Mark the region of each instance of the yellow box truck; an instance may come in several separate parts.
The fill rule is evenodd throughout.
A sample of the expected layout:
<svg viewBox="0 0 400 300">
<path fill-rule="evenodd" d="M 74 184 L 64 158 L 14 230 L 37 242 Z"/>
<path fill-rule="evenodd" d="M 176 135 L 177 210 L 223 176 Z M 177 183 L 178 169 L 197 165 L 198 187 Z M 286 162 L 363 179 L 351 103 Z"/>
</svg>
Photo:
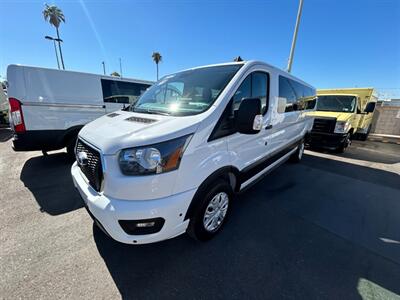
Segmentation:
<svg viewBox="0 0 400 300">
<path fill-rule="evenodd" d="M 372 88 L 345 88 L 341 89 L 327 89 L 317 90 L 317 101 L 316 110 L 308 114 L 314 116 L 314 124 L 308 139 L 308 143 L 310 146 L 326 148 L 342 152 L 350 145 L 353 138 L 357 138 L 362 140 L 366 140 L 371 128 L 372 119 L 377 99 Z"/>
</svg>

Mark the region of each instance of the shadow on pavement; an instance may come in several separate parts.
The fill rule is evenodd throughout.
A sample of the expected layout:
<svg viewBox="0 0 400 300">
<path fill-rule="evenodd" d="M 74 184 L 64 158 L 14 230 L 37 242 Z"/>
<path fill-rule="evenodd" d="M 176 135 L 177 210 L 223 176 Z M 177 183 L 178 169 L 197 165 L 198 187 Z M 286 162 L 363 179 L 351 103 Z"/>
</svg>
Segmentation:
<svg viewBox="0 0 400 300">
<path fill-rule="evenodd" d="M 12 132 L 10 128 L 0 128 L 0 142 L 6 142 L 12 138 Z"/>
<path fill-rule="evenodd" d="M 60 215 L 83 207 L 82 201 L 78 193 L 74 188 L 70 171 L 72 163 L 66 153 L 57 153 L 47 156 L 41 156 L 30 158 L 24 165 L 21 172 L 20 178 L 26 187 L 31 191 L 40 207 L 40 210 L 51 215 Z"/>
<path fill-rule="evenodd" d="M 336 228 L 335 222 L 325 223 L 318 218 L 340 219 L 345 205 L 339 205 L 341 209 L 335 211 L 335 205 L 341 202 L 362 207 L 363 201 L 354 201 L 354 195 L 364 189 L 366 193 L 359 196 L 375 201 L 367 195 L 377 187 L 369 184 L 369 175 L 380 179 L 374 184 L 385 184 L 393 185 L 396 174 L 380 171 L 372 171 L 368 168 L 332 161 L 321 162 L 322 158 L 306 155 L 304 163 L 299 165 L 285 164 L 267 176 L 256 185 L 238 197 L 229 220 L 224 229 L 217 237 L 206 243 L 193 241 L 185 235 L 159 243 L 147 245 L 127 245 L 116 242 L 106 236 L 94 225 L 93 230 L 94 240 L 116 285 L 124 299 L 139 298 L 206 298 L 315 299 L 361 299 L 359 288 L 360 282 L 370 281 L 378 290 L 370 289 L 372 294 L 387 290 L 400 295 L 400 264 L 378 252 L 378 248 L 369 249 L 363 242 L 352 235 L 359 225 L 345 222 Z M 385 214 L 375 213 L 366 201 L 367 221 L 371 217 L 381 218 L 377 224 L 384 223 Z M 335 190 L 343 187 L 336 184 L 348 184 L 344 194 L 337 194 Z M 355 187 L 353 194 L 347 192 Z M 383 185 L 385 191 L 391 188 Z M 349 176 L 341 176 L 349 171 Z"/>
<path fill-rule="evenodd" d="M 335 156 L 353 159 L 371 162 L 390 164 L 400 163 L 400 145 L 386 143 L 367 141 L 353 141 L 351 146 L 347 148 L 345 152 L 340 154 L 333 151 L 329 151 L 325 149 L 321 149 L 313 147 L 309 150 L 324 153 L 328 153 Z"/>
</svg>

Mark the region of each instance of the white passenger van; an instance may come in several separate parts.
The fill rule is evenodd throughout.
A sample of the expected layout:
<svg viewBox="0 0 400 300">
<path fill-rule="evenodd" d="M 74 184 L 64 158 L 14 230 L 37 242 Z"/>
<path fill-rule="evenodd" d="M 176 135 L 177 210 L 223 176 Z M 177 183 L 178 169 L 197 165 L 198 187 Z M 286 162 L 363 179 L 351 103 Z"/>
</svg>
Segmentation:
<svg viewBox="0 0 400 300">
<path fill-rule="evenodd" d="M 234 194 L 244 189 L 275 167 L 288 159 L 299 161 L 303 154 L 305 137 L 312 127 L 313 119 L 305 113 L 315 105 L 315 88 L 279 69 L 259 61 L 248 61 L 199 67 L 166 76 L 148 89 L 128 111 L 122 111 L 104 116 L 88 124 L 80 131 L 76 147 L 77 162 L 73 164 L 71 171 L 74 183 L 84 201 L 89 213 L 100 228 L 117 241 L 133 244 L 149 243 L 168 239 L 186 232 L 198 240 L 208 240 L 220 231 L 230 211 Z"/>
<path fill-rule="evenodd" d="M 67 147 L 68 152 L 73 153 L 74 146 L 78 132 L 85 124 L 103 115 L 120 109 L 133 103 L 153 82 L 77 72 L 16 65 L 9 65 L 7 70 L 8 90 L 8 95 L 11 111 L 11 125 L 14 132 L 13 145 L 14 151 L 23 151 L 40 150 L 44 151 L 55 150 Z"/>
</svg>

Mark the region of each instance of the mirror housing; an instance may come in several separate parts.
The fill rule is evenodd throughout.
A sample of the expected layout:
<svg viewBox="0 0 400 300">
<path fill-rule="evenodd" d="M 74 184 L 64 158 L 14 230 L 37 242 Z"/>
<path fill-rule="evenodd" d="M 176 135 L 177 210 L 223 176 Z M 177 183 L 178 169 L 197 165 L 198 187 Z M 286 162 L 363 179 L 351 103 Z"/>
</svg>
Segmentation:
<svg viewBox="0 0 400 300">
<path fill-rule="evenodd" d="M 235 117 L 235 122 L 236 128 L 239 133 L 246 134 L 256 134 L 261 130 L 262 126 L 262 120 L 263 118 L 261 112 L 261 100 L 258 98 L 244 98 L 241 102 L 239 108 Z"/>
<path fill-rule="evenodd" d="M 367 103 L 367 104 L 364 110 L 365 113 L 371 113 L 375 110 L 376 102 L 371 102 Z"/>
<path fill-rule="evenodd" d="M 286 109 L 287 101 L 287 99 L 282 97 L 278 97 L 278 101 L 277 110 L 278 113 L 284 113 Z"/>
</svg>

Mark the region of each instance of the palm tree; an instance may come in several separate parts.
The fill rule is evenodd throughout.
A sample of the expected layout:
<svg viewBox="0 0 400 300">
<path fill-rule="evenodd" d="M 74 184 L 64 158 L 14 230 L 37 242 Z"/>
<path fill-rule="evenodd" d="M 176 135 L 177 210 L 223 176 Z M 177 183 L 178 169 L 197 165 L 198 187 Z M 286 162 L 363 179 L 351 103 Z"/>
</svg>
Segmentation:
<svg viewBox="0 0 400 300">
<path fill-rule="evenodd" d="M 162 57 L 160 53 L 158 52 L 153 52 L 152 56 L 153 60 L 156 64 L 157 68 L 157 82 L 159 78 L 159 66 L 158 66 L 161 61 L 162 61 Z"/>
<path fill-rule="evenodd" d="M 56 28 L 58 46 L 60 54 L 61 61 L 63 69 L 65 70 L 65 69 L 62 52 L 61 49 L 61 45 L 60 41 L 61 41 L 59 33 L 59 27 L 62 21 L 63 22 L 65 23 L 65 17 L 61 9 L 54 5 L 51 5 L 45 4 L 45 8 L 42 13 L 46 22 L 47 21 Z"/>
</svg>

